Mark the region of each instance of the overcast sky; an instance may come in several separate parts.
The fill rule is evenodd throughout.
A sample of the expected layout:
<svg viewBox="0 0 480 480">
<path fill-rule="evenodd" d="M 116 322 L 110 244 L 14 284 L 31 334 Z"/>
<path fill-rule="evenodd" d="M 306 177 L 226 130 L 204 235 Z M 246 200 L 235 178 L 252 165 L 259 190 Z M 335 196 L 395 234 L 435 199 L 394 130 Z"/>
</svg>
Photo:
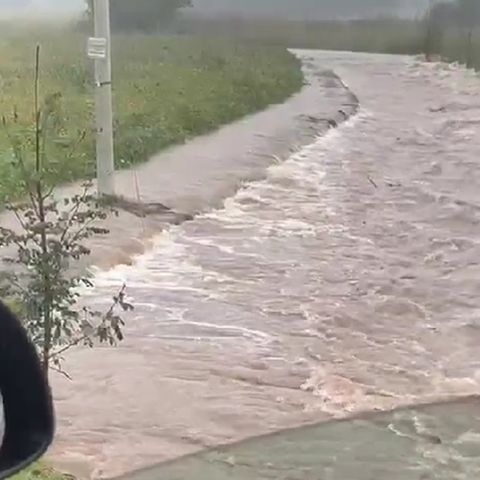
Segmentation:
<svg viewBox="0 0 480 480">
<path fill-rule="evenodd" d="M 84 0 L 0 0 L 0 8 L 9 10 L 28 7 L 29 9 L 51 11 L 65 12 L 66 11 L 81 11 L 84 5 Z"/>
</svg>

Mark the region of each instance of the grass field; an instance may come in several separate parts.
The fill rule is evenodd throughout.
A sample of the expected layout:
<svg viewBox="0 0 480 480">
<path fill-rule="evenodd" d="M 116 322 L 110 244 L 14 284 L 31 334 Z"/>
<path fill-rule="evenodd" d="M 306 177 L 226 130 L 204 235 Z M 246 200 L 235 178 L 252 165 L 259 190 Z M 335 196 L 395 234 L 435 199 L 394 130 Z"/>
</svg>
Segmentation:
<svg viewBox="0 0 480 480">
<path fill-rule="evenodd" d="M 229 41 L 214 41 L 201 38 L 129 36 L 113 38 L 115 134 L 116 162 L 118 167 L 125 167 L 143 161 L 156 152 L 170 145 L 183 142 L 192 136 L 208 132 L 223 124 L 283 100 L 302 87 L 303 78 L 298 60 L 282 47 L 244 45 Z M 50 139 L 47 144 L 50 161 L 49 181 L 59 183 L 95 175 L 95 162 L 93 134 L 93 80 L 92 64 L 85 56 L 85 38 L 57 29 L 47 35 L 44 31 L 38 40 L 33 34 L 0 36 L 0 113 L 6 120 L 11 136 L 18 135 L 30 150 L 32 145 L 34 48 L 37 40 L 41 46 L 41 94 L 55 113 L 49 125 Z M 3 128 L 0 132 L 0 205 L 9 197 L 15 197 L 22 194 L 18 167 L 12 164 L 12 151 L 8 132 Z M 71 146 L 85 134 L 85 137 L 72 154 Z"/>
</svg>

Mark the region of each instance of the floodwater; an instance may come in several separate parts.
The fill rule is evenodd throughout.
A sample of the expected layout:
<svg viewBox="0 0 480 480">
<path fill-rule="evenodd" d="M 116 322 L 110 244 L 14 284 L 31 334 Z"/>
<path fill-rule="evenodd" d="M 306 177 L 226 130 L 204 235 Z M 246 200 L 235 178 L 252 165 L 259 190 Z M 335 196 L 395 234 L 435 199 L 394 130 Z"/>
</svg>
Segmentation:
<svg viewBox="0 0 480 480">
<path fill-rule="evenodd" d="M 58 380 L 55 387 L 59 417 L 59 432 L 54 454 L 59 460 L 88 466 L 88 475 L 109 477 L 197 450 L 288 427 L 365 410 L 381 409 L 480 393 L 480 353 L 479 286 L 480 272 L 480 79 L 459 67 L 420 63 L 414 58 L 319 52 L 306 54 L 312 62 L 334 70 L 361 100 L 358 114 L 282 163 L 270 167 L 266 179 L 245 185 L 219 209 L 198 215 L 194 221 L 171 227 L 155 238 L 153 249 L 132 264 L 97 273 L 91 303 L 102 307 L 125 280 L 135 311 L 128 322 L 126 341 L 116 349 L 104 348 L 74 352 L 67 366 L 75 381 Z"/>
</svg>

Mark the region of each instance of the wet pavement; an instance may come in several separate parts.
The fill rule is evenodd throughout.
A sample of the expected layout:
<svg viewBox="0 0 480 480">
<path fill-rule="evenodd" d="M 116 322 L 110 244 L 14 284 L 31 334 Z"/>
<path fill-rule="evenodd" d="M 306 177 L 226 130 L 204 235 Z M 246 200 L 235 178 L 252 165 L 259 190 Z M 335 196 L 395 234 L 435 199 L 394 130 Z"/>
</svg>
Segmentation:
<svg viewBox="0 0 480 480">
<path fill-rule="evenodd" d="M 369 480 L 381 478 L 396 480 L 474 480 L 480 473 L 480 401 L 476 398 L 438 405 L 431 405 L 384 413 L 368 414 L 344 421 L 335 421 L 289 430 L 189 456 L 125 476 L 125 480 L 223 480 L 227 478 L 237 480 L 312 480 L 321 478 L 327 480 Z"/>
<path fill-rule="evenodd" d="M 333 69 L 361 101 L 358 114 L 285 160 L 268 168 L 266 178 L 246 183 L 219 208 L 198 214 L 193 221 L 170 227 L 155 237 L 151 250 L 129 265 L 96 272 L 96 289 L 88 301 L 102 308 L 124 280 L 136 309 L 127 326 L 127 340 L 116 349 L 104 348 L 74 352 L 67 365 L 75 381 L 56 379 L 54 386 L 59 417 L 59 433 L 53 455 L 61 463 L 83 467 L 86 475 L 110 477 L 194 451 L 293 426 L 365 410 L 382 409 L 478 393 L 480 378 L 480 331 L 478 289 L 480 246 L 480 169 L 476 168 L 480 154 L 480 79 L 458 67 L 437 64 L 425 65 L 412 58 L 343 53 L 303 52 L 311 68 Z"/>
</svg>

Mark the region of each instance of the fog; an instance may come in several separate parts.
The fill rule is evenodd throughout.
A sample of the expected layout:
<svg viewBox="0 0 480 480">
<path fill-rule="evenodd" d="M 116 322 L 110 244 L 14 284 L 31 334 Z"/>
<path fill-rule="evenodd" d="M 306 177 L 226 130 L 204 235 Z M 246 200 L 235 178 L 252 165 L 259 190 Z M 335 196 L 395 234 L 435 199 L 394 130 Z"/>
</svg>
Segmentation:
<svg viewBox="0 0 480 480">
<path fill-rule="evenodd" d="M 294 19 L 322 19 L 372 17 L 383 15 L 416 16 L 424 12 L 428 4 L 428 0 L 241 0 L 194 0 L 196 13 L 209 16 L 218 15 L 233 15 L 237 14 L 248 15 L 277 16 Z"/>
<path fill-rule="evenodd" d="M 240 0 L 193 0 L 194 6 L 192 12 L 209 17 L 231 15 L 279 16 L 283 18 L 302 19 L 321 19 L 371 17 L 383 15 L 415 16 L 423 12 L 428 4 L 428 0 Z M 69 13 L 81 11 L 84 7 L 84 0 L 0 0 L 0 14 L 22 14 L 26 12 L 30 14 L 64 15 Z"/>
<path fill-rule="evenodd" d="M 84 0 L 0 0 L 0 14 L 4 16 L 7 15 L 13 15 L 24 16 L 26 13 L 28 16 L 39 15 L 46 15 L 50 16 L 55 15 L 62 16 L 82 11 L 84 7 Z"/>
</svg>

